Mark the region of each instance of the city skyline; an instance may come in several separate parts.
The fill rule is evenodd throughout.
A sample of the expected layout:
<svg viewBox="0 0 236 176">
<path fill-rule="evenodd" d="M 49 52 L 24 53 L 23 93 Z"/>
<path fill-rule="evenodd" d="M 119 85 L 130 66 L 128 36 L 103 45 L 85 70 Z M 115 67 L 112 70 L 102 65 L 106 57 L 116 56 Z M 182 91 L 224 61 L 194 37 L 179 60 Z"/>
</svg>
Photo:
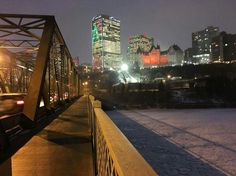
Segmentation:
<svg viewBox="0 0 236 176">
<path fill-rule="evenodd" d="M 181 0 L 177 2 L 172 0 L 161 0 L 157 1 L 153 0 L 143 1 L 116 1 L 118 0 L 108 1 L 103 0 L 97 1 L 77 1 L 73 0 L 65 1 L 60 0 L 56 1 L 53 0 L 49 2 L 45 0 L 37 1 L 22 0 L 20 4 L 17 0 L 10 1 L 1 1 L 0 13 L 43 14 L 55 16 L 66 42 L 73 57 L 79 56 L 82 64 L 86 62 L 91 63 L 92 59 L 91 38 L 91 21 L 93 17 L 99 14 L 106 14 L 115 17 L 121 21 L 121 40 L 122 54 L 125 55 L 127 50 L 128 42 L 128 37 L 137 34 L 141 34 L 145 33 L 154 38 L 154 42 L 160 44 L 162 50 L 166 49 L 171 45 L 175 43 L 183 49 L 191 47 L 191 36 L 192 32 L 198 31 L 212 25 L 220 28 L 220 31 L 225 31 L 229 33 L 236 33 L 236 24 L 233 22 L 236 17 L 236 13 L 234 13 L 234 8 L 236 4 L 235 0 L 224 0 L 208 1 L 206 2 L 202 0 L 193 1 Z"/>
</svg>

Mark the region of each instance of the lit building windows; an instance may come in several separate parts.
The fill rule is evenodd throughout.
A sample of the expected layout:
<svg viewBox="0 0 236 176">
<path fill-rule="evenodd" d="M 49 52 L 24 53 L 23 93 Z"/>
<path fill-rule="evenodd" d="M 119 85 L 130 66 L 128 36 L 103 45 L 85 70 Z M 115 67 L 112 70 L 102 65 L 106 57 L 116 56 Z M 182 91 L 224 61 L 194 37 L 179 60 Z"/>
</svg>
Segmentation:
<svg viewBox="0 0 236 176">
<path fill-rule="evenodd" d="M 94 17 L 92 21 L 92 47 L 93 61 L 93 65 L 94 69 L 99 68 L 103 69 L 102 70 L 111 68 L 116 69 L 119 67 L 119 63 L 121 63 L 121 58 L 120 37 L 120 21 L 115 19 L 114 17 L 110 17 L 106 15 L 101 15 Z"/>
<path fill-rule="evenodd" d="M 212 52 L 211 46 L 212 42 L 211 44 L 213 38 L 219 35 L 219 29 L 218 27 L 214 27 L 210 26 L 205 29 L 197 32 L 194 32 L 192 37 L 194 37 L 196 35 L 198 36 L 198 40 L 194 40 L 192 41 L 193 55 L 197 56 L 201 56 L 203 58 L 195 57 L 197 59 L 193 62 L 198 63 L 206 63 L 211 61 L 211 56 L 208 58 L 206 58 L 202 55 L 206 54 L 210 54 L 211 50 Z"/>
</svg>

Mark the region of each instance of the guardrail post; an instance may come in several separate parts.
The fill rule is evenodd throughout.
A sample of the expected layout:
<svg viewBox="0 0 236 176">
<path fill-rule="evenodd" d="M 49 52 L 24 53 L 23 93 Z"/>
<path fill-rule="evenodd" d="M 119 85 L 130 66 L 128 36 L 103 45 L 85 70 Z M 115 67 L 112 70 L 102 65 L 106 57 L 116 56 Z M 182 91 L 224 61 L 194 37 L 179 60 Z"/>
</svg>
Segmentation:
<svg viewBox="0 0 236 176">
<path fill-rule="evenodd" d="M 93 96 L 89 95 L 88 98 L 88 114 L 89 118 L 88 119 L 88 123 L 91 129 L 91 135 L 92 133 L 92 129 L 93 131 L 92 127 L 93 121 L 93 109 L 92 105 L 95 98 Z"/>
<path fill-rule="evenodd" d="M 93 108 L 101 108 L 101 101 L 96 100 L 96 101 L 93 102 Z"/>
<path fill-rule="evenodd" d="M 91 99 L 94 100 L 93 102 L 92 100 L 92 138 L 93 150 L 94 166 L 95 175 L 98 175 L 97 160 L 97 140 L 96 125 L 97 125 L 96 122 L 96 118 L 97 118 L 94 113 L 94 108 L 101 108 L 101 101 L 96 100 L 95 102 L 94 97 Z"/>
</svg>

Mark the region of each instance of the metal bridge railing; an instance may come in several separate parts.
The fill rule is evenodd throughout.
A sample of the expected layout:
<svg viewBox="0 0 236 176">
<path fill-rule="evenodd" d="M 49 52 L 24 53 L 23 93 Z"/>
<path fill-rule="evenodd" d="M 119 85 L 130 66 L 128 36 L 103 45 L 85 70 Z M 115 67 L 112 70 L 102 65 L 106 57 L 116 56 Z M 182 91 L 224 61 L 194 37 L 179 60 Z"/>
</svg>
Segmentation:
<svg viewBox="0 0 236 176">
<path fill-rule="evenodd" d="M 96 175 L 101 176 L 153 176 L 157 174 L 152 168 L 145 160 L 128 140 L 116 126 L 103 110 L 101 108 L 101 101 L 95 101 L 93 96 L 89 96 L 88 99 L 89 109 L 88 107 L 89 115 L 89 122 L 91 126 L 91 130 L 92 140 L 94 155 L 94 163 L 95 171 Z"/>
</svg>

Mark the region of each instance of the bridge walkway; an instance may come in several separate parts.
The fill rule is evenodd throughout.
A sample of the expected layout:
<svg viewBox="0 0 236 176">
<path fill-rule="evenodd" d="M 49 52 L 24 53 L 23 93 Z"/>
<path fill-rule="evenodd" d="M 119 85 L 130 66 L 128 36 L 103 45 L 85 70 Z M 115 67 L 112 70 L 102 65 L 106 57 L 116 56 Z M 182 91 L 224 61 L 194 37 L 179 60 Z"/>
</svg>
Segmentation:
<svg viewBox="0 0 236 176">
<path fill-rule="evenodd" d="M 36 135 L 23 147 L 12 157 L 12 176 L 24 176 L 28 175 L 43 176 L 78 176 L 88 176 L 93 175 L 93 162 L 92 155 L 91 134 L 89 129 L 88 120 L 88 110 L 87 97 L 83 96 L 72 105 L 63 113 L 48 126 L 46 128 Z"/>
</svg>

